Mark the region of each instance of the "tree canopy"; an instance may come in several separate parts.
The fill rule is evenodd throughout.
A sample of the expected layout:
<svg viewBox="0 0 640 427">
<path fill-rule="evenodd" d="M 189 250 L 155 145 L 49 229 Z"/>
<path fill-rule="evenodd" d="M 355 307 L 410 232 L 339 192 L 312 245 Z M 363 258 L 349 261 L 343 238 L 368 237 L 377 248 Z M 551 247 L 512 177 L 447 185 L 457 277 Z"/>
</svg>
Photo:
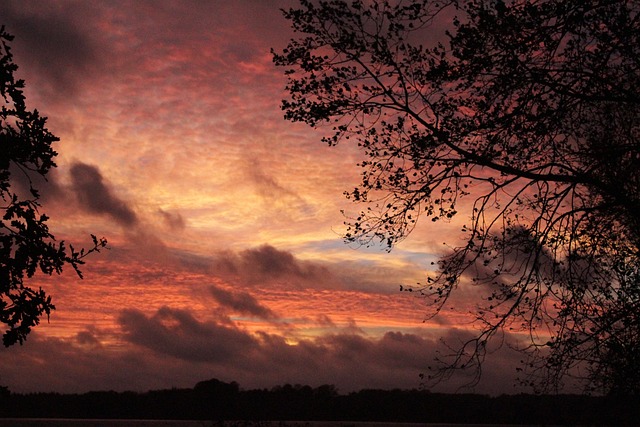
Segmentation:
<svg viewBox="0 0 640 427">
<path fill-rule="evenodd" d="M 461 286 L 475 286 L 484 293 L 474 309 L 479 333 L 459 348 L 433 378 L 445 378 L 458 368 L 476 367 L 478 381 L 488 342 L 508 331 L 528 338 L 520 348 L 528 355 L 523 364 L 524 379 L 542 390 L 557 389 L 568 376 L 581 379 L 587 389 L 613 393 L 640 393 L 640 137 L 640 3 L 620 0 L 525 0 L 315 1 L 301 0 L 301 7 L 283 11 L 297 34 L 282 51 L 273 52 L 274 63 L 286 68 L 288 98 L 281 103 L 286 118 L 329 130 L 324 140 L 330 145 L 355 141 L 363 152 L 361 184 L 345 195 L 365 206 L 360 215 L 347 221 L 346 240 L 367 243 L 378 240 L 390 248 L 410 233 L 419 219 L 437 222 L 464 215 L 465 243 L 440 259 L 437 271 L 418 287 L 430 308 L 429 315 L 436 315 Z"/>
<path fill-rule="evenodd" d="M 25 279 L 30 278 L 38 271 L 49 275 L 61 273 L 64 266 L 69 265 L 81 276 L 80 266 L 88 254 L 97 251 L 106 246 L 106 240 L 92 236 L 93 246 L 87 250 L 77 250 L 63 241 L 57 242 L 47 226 L 48 217 L 40 211 L 40 194 L 36 186 L 35 176 L 46 178 L 47 173 L 56 166 L 54 158 L 57 154 L 51 145 L 59 140 L 46 129 L 46 117 L 41 117 L 37 110 L 31 111 L 27 109 L 23 92 L 24 82 L 14 77 L 17 66 L 14 61 L 8 43 L 14 38 L 1 26 L 0 31 L 0 95 L 3 101 L 0 113 L 0 194 L 2 201 L 2 216 L 0 220 L 0 321 L 8 328 L 3 334 L 3 345 L 8 346 L 18 343 L 22 344 L 33 327 L 37 325 L 43 315 L 49 316 L 54 307 L 51 297 L 42 288 L 34 289 L 25 284 Z M 16 187 L 17 179 L 27 180 L 28 184 L 28 194 L 22 194 Z"/>
</svg>

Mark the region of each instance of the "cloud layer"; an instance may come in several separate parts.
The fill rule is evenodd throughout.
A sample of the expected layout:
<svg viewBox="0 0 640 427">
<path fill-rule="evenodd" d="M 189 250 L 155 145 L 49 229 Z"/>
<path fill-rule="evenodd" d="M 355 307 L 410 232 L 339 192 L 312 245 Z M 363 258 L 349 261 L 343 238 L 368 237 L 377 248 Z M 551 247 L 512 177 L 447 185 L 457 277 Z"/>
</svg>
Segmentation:
<svg viewBox="0 0 640 427">
<path fill-rule="evenodd" d="M 98 344 L 101 336 L 99 331 L 84 331 L 69 339 L 45 338 L 36 333 L 30 343 L 31 349 L 17 347 L 10 361 L 7 352 L 0 354 L 0 361 L 14 365 L 3 377 L 4 383 L 17 384 L 12 390 L 55 390 L 65 392 L 87 391 L 86 382 L 101 390 L 145 390 L 165 387 L 168 379 L 177 387 L 191 387 L 199 380 L 214 377 L 229 381 L 236 380 L 245 388 L 271 387 L 278 384 L 334 384 L 343 392 L 369 388 L 417 388 L 420 383 L 419 374 L 425 372 L 425 362 L 431 361 L 442 348 L 437 341 L 408 333 L 388 332 L 378 338 L 372 338 L 348 329 L 304 340 L 292 345 L 278 335 L 263 333 L 252 335 L 229 323 L 199 320 L 186 310 L 164 307 L 148 316 L 135 309 L 122 310 L 119 321 L 125 343 L 116 352 Z M 520 356 L 503 348 L 484 368 L 485 385 L 475 391 L 494 394 L 520 389 L 507 386 L 506 380 L 514 380 L 513 376 L 505 379 L 505 369 L 513 370 Z M 452 392 L 469 379 L 462 374 L 435 390 Z M 466 333 L 454 330 L 449 333 L 449 340 L 464 338 Z M 43 383 L 51 371 L 63 373 Z M 45 359 L 37 354 L 48 354 Z"/>
</svg>

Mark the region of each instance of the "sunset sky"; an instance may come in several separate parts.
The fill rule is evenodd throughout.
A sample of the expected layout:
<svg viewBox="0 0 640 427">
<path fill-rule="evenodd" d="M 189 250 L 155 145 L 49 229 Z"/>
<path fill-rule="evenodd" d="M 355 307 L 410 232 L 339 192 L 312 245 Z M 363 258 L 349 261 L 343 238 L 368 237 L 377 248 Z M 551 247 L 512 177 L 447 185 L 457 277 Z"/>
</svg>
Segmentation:
<svg viewBox="0 0 640 427">
<path fill-rule="evenodd" d="M 0 383 L 15 392 L 47 391 L 136 390 L 194 386 L 196 382 L 212 378 L 238 382 L 242 388 L 269 387 L 280 384 L 335 384 L 342 393 L 364 388 L 419 388 L 420 374 L 428 369 L 443 337 L 454 343 L 469 333 L 463 316 L 450 314 L 425 322 L 424 301 L 398 288 L 423 281 L 433 261 L 459 239 L 459 224 L 424 224 L 389 254 L 381 248 L 364 248 L 342 242 L 344 215 L 361 209 L 342 195 L 358 184 L 362 154 L 353 144 L 328 147 L 320 142 L 323 132 L 285 121 L 279 106 L 287 79 L 272 63 L 270 48 L 281 49 L 293 35 L 279 9 L 296 5 L 294 0 L 221 0 L 57 1 L 3 0 L 0 4 L 0 21 L 15 38 L 12 47 L 19 77 L 26 80 L 27 105 L 48 117 L 48 129 L 62 140 L 56 144 L 58 166 L 43 189 L 43 211 L 51 217 L 50 226 L 57 238 L 87 247 L 90 233 L 108 238 L 110 250 L 89 257 L 82 281 L 69 270 L 59 277 L 39 277 L 34 280 L 53 296 L 57 310 L 31 334 L 24 345 L 0 350 Z M 488 393 L 519 392 L 513 384 L 519 354 L 502 348 L 488 358 L 482 382 L 472 391 Z M 472 307 L 475 290 L 463 290 L 458 308 Z M 454 391 L 459 381 L 455 380 L 435 390 Z"/>
</svg>

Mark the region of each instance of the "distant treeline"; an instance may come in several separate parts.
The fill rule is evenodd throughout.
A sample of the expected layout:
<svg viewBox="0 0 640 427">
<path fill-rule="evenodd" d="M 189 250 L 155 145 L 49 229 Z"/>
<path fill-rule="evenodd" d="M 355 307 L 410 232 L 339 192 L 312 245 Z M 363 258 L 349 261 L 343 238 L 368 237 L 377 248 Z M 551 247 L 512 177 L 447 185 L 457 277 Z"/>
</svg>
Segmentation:
<svg viewBox="0 0 640 427">
<path fill-rule="evenodd" d="M 150 391 L 144 393 L 107 391 L 78 394 L 40 393 L 26 394 L 4 393 L 0 398 L 0 417 L 126 419 L 258 420 L 337 421 L 371 421 L 437 423 L 456 423 L 590 425 L 636 425 L 640 419 L 640 398 L 634 397 L 619 398 L 572 395 L 506 395 L 495 397 L 473 394 L 447 394 L 433 393 L 423 390 L 363 390 L 342 395 L 331 385 L 315 387 L 288 384 L 270 389 L 242 390 L 236 382 L 228 383 L 213 379 L 199 383 L 192 389 L 173 389 Z"/>
</svg>

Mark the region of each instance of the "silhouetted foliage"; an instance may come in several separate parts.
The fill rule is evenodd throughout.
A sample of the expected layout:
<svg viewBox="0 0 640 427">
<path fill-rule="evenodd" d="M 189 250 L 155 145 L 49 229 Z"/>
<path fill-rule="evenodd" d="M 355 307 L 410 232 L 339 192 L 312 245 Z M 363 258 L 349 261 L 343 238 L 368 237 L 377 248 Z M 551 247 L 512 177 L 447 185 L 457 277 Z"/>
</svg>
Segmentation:
<svg viewBox="0 0 640 427">
<path fill-rule="evenodd" d="M 237 403 L 239 391 L 239 386 L 236 382 L 226 383 L 215 379 L 197 383 L 194 389 L 196 401 L 205 403 L 199 407 L 199 412 L 204 418 L 217 419 L 230 419 L 231 415 L 237 412 Z"/>
<path fill-rule="evenodd" d="M 63 241 L 57 242 L 47 227 L 47 216 L 39 212 L 39 192 L 35 185 L 34 177 L 39 176 L 44 178 L 55 165 L 54 158 L 56 154 L 51 145 L 59 140 L 46 129 L 46 118 L 40 116 L 37 110 L 29 111 L 26 106 L 23 92 L 24 82 L 13 77 L 17 67 L 13 62 L 8 42 L 14 39 L 1 26 L 0 31 L 0 95 L 3 101 L 0 114 L 0 187 L 3 213 L 0 219 L 0 321 L 8 328 L 3 335 L 3 345 L 8 346 L 18 343 L 22 344 L 33 327 L 38 324 L 43 315 L 49 316 L 54 307 L 51 298 L 42 288 L 34 289 L 25 284 L 25 279 L 33 276 L 38 270 L 46 274 L 61 273 L 64 266 L 69 265 L 81 276 L 79 268 L 84 262 L 84 257 L 106 246 L 106 240 L 92 236 L 93 246 L 88 250 L 82 249 L 77 252 L 71 244 L 67 247 Z M 29 182 L 27 194 L 21 194 L 14 188 L 16 178 Z"/>
<path fill-rule="evenodd" d="M 640 393 L 640 375 L 637 361 L 640 356 L 640 173 L 640 94 L 640 3 L 619 0 L 601 1 L 527 0 L 301 1 L 301 8 L 283 11 L 298 36 L 281 52 L 273 52 L 275 64 L 286 68 L 290 97 L 281 104 L 287 119 L 331 130 L 324 140 L 331 145 L 351 140 L 363 149 L 362 183 L 346 196 L 368 207 L 349 222 L 345 239 L 369 244 L 378 240 L 390 248 L 409 234 L 420 218 L 447 222 L 463 207 L 470 221 L 462 228 L 467 242 L 440 259 L 438 272 L 417 287 L 436 316 L 459 286 L 472 284 L 485 293 L 474 311 L 479 329 L 475 338 L 456 348 L 430 378 L 445 379 L 456 369 L 475 367 L 478 381 L 489 340 L 508 331 L 523 337 L 525 379 L 542 390 L 558 388 L 567 375 L 581 378 L 588 389 L 625 393 Z"/>
<path fill-rule="evenodd" d="M 3 398 L 0 405 L 0 417 L 114 419 L 210 420 L 221 424 L 229 420 L 243 420 L 259 422 L 278 421 L 347 421 L 437 423 L 466 423 L 498 425 L 507 424 L 549 425 L 636 425 L 640 410 L 638 397 L 615 398 L 572 395 L 506 395 L 495 397 L 473 394 L 447 394 L 433 393 L 423 390 L 363 390 L 340 395 L 332 385 L 324 385 L 316 388 L 306 385 L 284 385 L 266 389 L 242 390 L 237 383 L 227 383 L 210 379 L 217 385 L 204 394 L 202 388 L 156 390 L 143 393 L 106 391 L 64 395 L 56 393 L 12 394 Z"/>
</svg>

